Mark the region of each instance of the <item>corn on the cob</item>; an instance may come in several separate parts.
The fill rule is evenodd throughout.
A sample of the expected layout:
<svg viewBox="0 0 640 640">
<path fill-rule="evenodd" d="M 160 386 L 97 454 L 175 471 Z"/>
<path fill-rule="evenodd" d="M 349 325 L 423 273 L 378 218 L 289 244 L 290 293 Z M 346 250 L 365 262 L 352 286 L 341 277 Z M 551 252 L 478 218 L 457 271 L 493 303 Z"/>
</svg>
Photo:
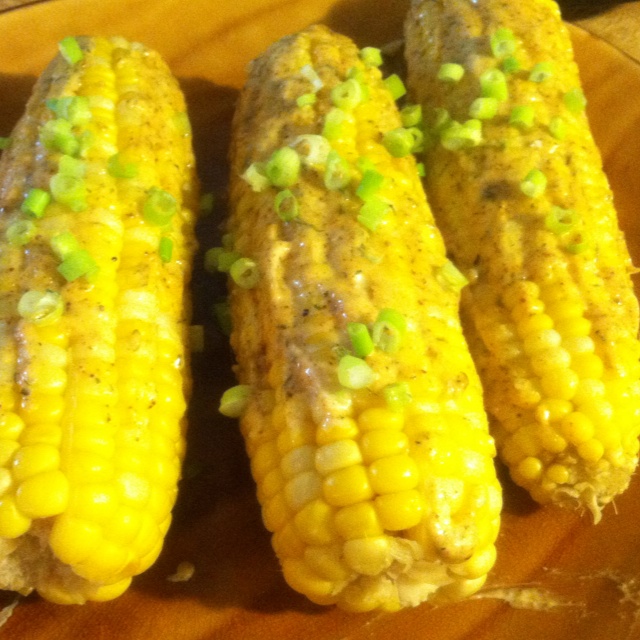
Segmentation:
<svg viewBox="0 0 640 640">
<path fill-rule="evenodd" d="M 459 288 L 426 202 L 413 156 L 393 157 L 381 142 L 384 134 L 401 127 L 399 112 L 374 60 L 374 50 L 359 51 L 351 41 L 319 25 L 279 41 L 253 63 L 238 105 L 233 128 L 230 231 L 237 264 L 248 258 L 257 276 L 249 289 L 230 280 L 233 329 L 231 340 L 238 360 L 236 374 L 248 396 L 240 422 L 265 523 L 289 585 L 319 604 L 334 604 L 349 610 L 395 609 L 428 600 L 464 597 L 480 588 L 494 560 L 502 496 L 493 465 L 494 448 L 482 403 L 480 386 L 458 320 Z M 299 151 L 301 170 L 274 170 L 273 154 L 293 157 L 286 149 Z"/>
<path fill-rule="evenodd" d="M 54 602 L 73 603 L 114 598 L 126 589 L 133 576 L 148 568 L 159 554 L 175 500 L 183 447 L 185 399 L 190 386 L 184 348 L 190 314 L 184 286 L 190 274 L 196 192 L 191 141 L 184 99 L 174 78 L 158 55 L 143 46 L 119 38 L 65 38 L 60 53 L 40 77 L 0 163 L 0 232 L 2 239 L 0 273 L 0 587 L 25 593 L 34 590 Z M 161 253 L 163 237 L 171 239 L 173 257 Z"/>
<path fill-rule="evenodd" d="M 463 296 L 463 315 L 468 318 L 470 345 L 484 384 L 487 408 L 493 419 L 498 450 L 516 482 L 529 490 L 535 500 L 589 509 L 597 522 L 603 506 L 625 489 L 637 464 L 640 423 L 640 378 L 637 303 L 630 278 L 633 268 L 617 219 L 601 159 L 591 134 L 570 39 L 556 4 L 549 0 L 507 4 L 498 0 L 415 0 L 406 23 L 406 53 L 410 91 L 423 108 L 433 142 L 425 152 L 427 195 L 453 260 L 471 281 Z M 447 63 L 464 72 L 458 82 L 447 76 Z M 482 104 L 497 107 L 495 117 L 483 110 Z"/>
</svg>

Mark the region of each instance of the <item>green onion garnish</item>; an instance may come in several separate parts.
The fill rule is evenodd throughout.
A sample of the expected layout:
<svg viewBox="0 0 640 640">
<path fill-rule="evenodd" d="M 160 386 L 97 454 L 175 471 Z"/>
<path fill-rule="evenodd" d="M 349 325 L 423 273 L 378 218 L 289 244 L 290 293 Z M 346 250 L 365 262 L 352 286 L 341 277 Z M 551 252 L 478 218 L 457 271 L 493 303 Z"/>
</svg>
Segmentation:
<svg viewBox="0 0 640 640">
<path fill-rule="evenodd" d="M 167 263 L 171 261 L 173 252 L 173 240 L 167 236 L 162 236 L 159 241 L 158 252 L 160 258 L 163 263 Z"/>
<path fill-rule="evenodd" d="M 545 192 L 547 184 L 547 179 L 545 174 L 538 169 L 532 169 L 525 177 L 520 184 L 521 191 L 528 197 L 535 198 L 540 196 Z"/>
<path fill-rule="evenodd" d="M 74 281 L 83 276 L 92 277 L 99 269 L 95 261 L 89 252 L 83 249 L 79 249 L 70 253 L 57 267 L 58 272 L 69 282 Z"/>
<path fill-rule="evenodd" d="M 69 121 L 72 126 L 76 126 L 84 124 L 90 121 L 92 116 L 89 104 L 89 99 L 85 96 L 65 96 L 58 98 L 52 98 L 46 101 L 46 106 L 54 112 L 57 117 Z"/>
<path fill-rule="evenodd" d="M 45 291 L 29 290 L 22 295 L 18 303 L 17 311 L 20 316 L 26 320 L 32 322 L 36 325 L 41 326 L 49 325 L 57 321 L 62 315 L 64 308 L 63 301 L 61 295 L 57 292 L 49 290 Z"/>
<path fill-rule="evenodd" d="M 475 118 L 483 120 L 494 118 L 497 114 L 499 103 L 497 99 L 490 97 L 479 97 L 474 100 L 470 106 L 469 111 L 470 118 Z"/>
<path fill-rule="evenodd" d="M 365 72 L 361 68 L 357 67 L 351 67 L 347 72 L 347 78 L 355 80 L 359 84 L 361 93 L 361 102 L 365 102 L 369 100 L 370 92 Z"/>
<path fill-rule="evenodd" d="M 264 164 L 255 162 L 250 165 L 241 176 L 250 186 L 253 192 L 260 192 L 269 187 L 270 185 L 269 181 L 264 172 Z"/>
<path fill-rule="evenodd" d="M 563 140 L 566 136 L 566 123 L 560 116 L 555 116 L 550 119 L 549 126 L 549 131 L 553 137 L 559 140 Z"/>
<path fill-rule="evenodd" d="M 320 90 L 323 86 L 323 82 L 313 67 L 309 64 L 303 66 L 300 70 L 300 74 L 312 84 L 313 91 L 316 92 Z"/>
<path fill-rule="evenodd" d="M 445 288 L 455 292 L 458 292 L 468 284 L 468 280 L 462 272 L 458 270 L 458 269 L 452 261 L 448 260 L 436 271 L 435 276 L 439 283 Z"/>
<path fill-rule="evenodd" d="M 331 98 L 333 105 L 346 111 L 351 111 L 362 101 L 363 97 L 360 83 L 355 79 L 351 78 L 335 86 L 331 92 Z"/>
<path fill-rule="evenodd" d="M 80 143 L 73 133 L 71 123 L 67 120 L 60 118 L 55 118 L 44 123 L 40 130 L 40 140 L 47 149 L 69 155 L 77 155 L 80 148 Z"/>
<path fill-rule="evenodd" d="M 35 223 L 30 220 L 20 219 L 13 222 L 7 227 L 5 234 L 8 241 L 11 245 L 18 246 L 22 246 L 28 243 L 36 234 L 37 229 Z"/>
<path fill-rule="evenodd" d="M 582 253 L 588 249 L 591 244 L 587 236 L 583 233 L 580 233 L 575 236 L 574 240 L 565 245 L 564 249 L 568 252 L 572 254 L 577 254 Z"/>
<path fill-rule="evenodd" d="M 530 105 L 516 105 L 511 110 L 509 118 L 509 124 L 523 131 L 529 130 L 533 127 L 535 116 L 534 108 Z"/>
<path fill-rule="evenodd" d="M 580 88 L 574 88 L 564 94 L 563 99 L 565 105 L 568 110 L 574 113 L 582 112 L 585 109 L 587 102 L 586 98 L 583 92 Z"/>
<path fill-rule="evenodd" d="M 236 251 L 232 250 L 223 249 L 218 253 L 217 260 L 217 269 L 219 272 L 228 273 L 235 262 L 242 258 L 241 254 Z"/>
<path fill-rule="evenodd" d="M 434 115 L 432 127 L 433 132 L 439 133 L 443 130 L 449 126 L 453 121 L 449 111 L 443 108 L 434 108 Z"/>
<path fill-rule="evenodd" d="M 2 150 L 7 149 L 10 145 L 11 141 L 11 137 L 0 136 L 0 150 Z"/>
<path fill-rule="evenodd" d="M 553 205 L 550 212 L 545 218 L 545 227 L 550 231 L 557 235 L 562 235 L 574 229 L 579 220 L 577 212 L 573 209 L 567 209 Z"/>
<path fill-rule="evenodd" d="M 490 36 L 490 45 L 493 55 L 497 58 L 503 58 L 514 53 L 517 44 L 516 39 L 512 31 L 507 28 L 499 28 Z"/>
<path fill-rule="evenodd" d="M 406 94 L 406 89 L 404 84 L 400 77 L 396 74 L 392 74 L 384 79 L 384 83 L 387 88 L 390 92 L 394 100 L 397 100 L 402 97 Z"/>
<path fill-rule="evenodd" d="M 251 393 L 251 387 L 248 385 L 237 385 L 226 390 L 222 395 L 219 407 L 219 412 L 229 418 L 239 418 L 244 411 L 248 403 Z"/>
<path fill-rule="evenodd" d="M 209 249 L 205 252 L 203 262 L 204 268 L 207 272 L 212 273 L 217 273 L 219 270 L 219 260 L 220 254 L 224 251 L 223 247 L 216 246 Z"/>
<path fill-rule="evenodd" d="M 229 270 L 229 273 L 233 281 L 239 286 L 244 289 L 251 289 L 257 284 L 260 278 L 260 275 L 257 264 L 254 260 L 245 257 L 241 257 L 232 264 Z"/>
<path fill-rule="evenodd" d="M 133 162 L 124 162 L 121 154 L 117 153 L 108 158 L 107 169 L 110 176 L 117 178 L 128 179 L 136 177 L 138 174 L 138 165 Z"/>
<path fill-rule="evenodd" d="M 52 250 L 59 260 L 64 260 L 74 252 L 81 250 L 81 246 L 74 235 L 68 231 L 64 231 L 58 234 L 57 234 L 51 238 L 50 243 Z"/>
<path fill-rule="evenodd" d="M 325 166 L 328 155 L 331 149 L 331 145 L 327 139 L 321 135 L 313 134 L 304 134 L 295 138 L 291 144 L 297 151 L 300 157 L 302 165 L 309 168 L 316 169 Z"/>
<path fill-rule="evenodd" d="M 143 205 L 142 215 L 145 220 L 152 225 L 161 226 L 169 223 L 178 210 L 178 204 L 174 196 L 168 192 L 156 187 L 152 187 L 148 192 L 147 197 Z"/>
<path fill-rule="evenodd" d="M 288 222 L 296 218 L 299 214 L 299 210 L 297 198 L 290 190 L 286 189 L 278 192 L 275 197 L 274 201 L 274 205 L 276 213 L 281 220 Z"/>
<path fill-rule="evenodd" d="M 311 92 L 309 93 L 305 93 L 297 97 L 296 102 L 297 106 L 300 107 L 309 106 L 315 104 L 317 97 L 316 93 Z"/>
<path fill-rule="evenodd" d="M 380 310 L 377 318 L 372 327 L 372 338 L 375 345 L 385 352 L 392 353 L 397 351 L 406 331 L 406 321 L 403 315 L 394 309 L 388 308 Z"/>
<path fill-rule="evenodd" d="M 223 301 L 212 304 L 212 313 L 221 332 L 226 336 L 230 336 L 232 329 L 232 321 L 229 301 Z"/>
<path fill-rule="evenodd" d="M 235 237 L 232 232 L 228 232 L 223 234 L 221 238 L 221 243 L 223 248 L 227 250 L 233 250 L 235 243 Z"/>
<path fill-rule="evenodd" d="M 420 162 L 416 165 L 418 175 L 423 178 L 426 174 L 426 171 L 424 163 Z"/>
<path fill-rule="evenodd" d="M 413 150 L 415 139 L 411 132 L 407 128 L 400 127 L 385 133 L 382 140 L 382 143 L 390 154 L 395 157 L 403 157 L 409 155 Z"/>
<path fill-rule="evenodd" d="M 69 155 L 63 155 L 59 158 L 58 167 L 58 173 L 64 175 L 76 178 L 84 178 L 86 173 L 86 164 L 84 161 Z"/>
<path fill-rule="evenodd" d="M 502 60 L 501 65 L 502 69 L 505 74 L 511 74 L 515 73 L 521 69 L 521 65 L 518 59 L 514 56 L 508 56 Z"/>
<path fill-rule="evenodd" d="M 357 357 L 365 357 L 372 353 L 374 349 L 374 344 L 368 329 L 365 324 L 357 322 L 349 322 L 347 326 L 347 332 L 351 342 L 354 353 Z"/>
<path fill-rule="evenodd" d="M 444 82 L 458 83 L 464 75 L 465 71 L 464 67 L 457 63 L 443 63 L 439 68 L 437 75 L 437 79 Z"/>
<path fill-rule="evenodd" d="M 368 199 L 362 206 L 357 217 L 358 222 L 374 233 L 378 227 L 384 220 L 391 208 L 389 204 L 375 196 Z"/>
<path fill-rule="evenodd" d="M 477 119 L 471 119 L 462 124 L 454 120 L 440 132 L 440 140 L 443 147 L 452 151 L 474 147 L 479 145 L 482 141 L 482 128 L 481 121 Z"/>
<path fill-rule="evenodd" d="M 31 188 L 26 195 L 26 196 L 20 207 L 22 212 L 36 218 L 41 218 L 51 199 L 50 193 L 40 188 Z"/>
<path fill-rule="evenodd" d="M 343 136 L 345 123 L 349 121 L 349 115 L 344 110 L 337 108 L 332 108 L 326 115 L 325 117 L 322 134 L 327 140 L 336 140 Z"/>
<path fill-rule="evenodd" d="M 184 137 L 188 137 L 191 135 L 192 131 L 191 123 L 188 114 L 184 111 L 178 111 L 173 114 L 171 121 L 177 132 Z"/>
<path fill-rule="evenodd" d="M 285 188 L 292 186 L 298 181 L 300 170 L 300 158 L 297 152 L 290 147 L 283 147 L 273 152 L 265 167 L 265 174 L 271 184 L 276 187 Z"/>
<path fill-rule="evenodd" d="M 346 388 L 355 390 L 365 388 L 374 382 L 375 378 L 375 374 L 368 364 L 364 360 L 348 354 L 342 356 L 338 365 L 338 379 L 341 385 Z"/>
<path fill-rule="evenodd" d="M 535 65 L 530 72 L 529 76 L 529 80 L 539 83 L 544 81 L 553 76 L 554 70 L 552 62 L 542 62 Z"/>
<path fill-rule="evenodd" d="M 71 65 L 75 64 L 83 59 L 84 55 L 82 50 L 76 38 L 71 36 L 62 39 L 58 45 L 59 50 L 64 59 Z"/>
<path fill-rule="evenodd" d="M 381 51 L 379 48 L 371 47 L 365 47 L 360 50 L 360 57 L 365 66 L 370 67 L 380 67 L 383 61 Z"/>
<path fill-rule="evenodd" d="M 324 176 L 324 183 L 328 190 L 338 190 L 347 186 L 351 180 L 351 168 L 348 162 L 340 156 L 338 152 L 332 149 L 329 153 L 327 158 Z"/>
<path fill-rule="evenodd" d="M 387 407 L 393 411 L 401 411 L 407 407 L 412 401 L 412 395 L 409 386 L 406 382 L 402 382 L 398 383 L 393 383 L 384 387 L 382 391 Z"/>
<path fill-rule="evenodd" d="M 374 169 L 368 169 L 363 172 L 362 178 L 356 190 L 356 195 L 365 201 L 371 198 L 381 187 L 384 181 L 384 176 L 379 172 Z"/>
<path fill-rule="evenodd" d="M 210 215 L 213 211 L 215 198 L 213 192 L 206 192 L 201 194 L 199 204 L 199 211 L 203 216 Z"/>
<path fill-rule="evenodd" d="M 489 97 L 494 98 L 499 101 L 505 101 L 508 97 L 508 89 L 505 74 L 498 69 L 489 69 L 480 75 L 480 79 L 481 93 L 482 97 Z"/>
<path fill-rule="evenodd" d="M 412 104 L 406 106 L 402 108 L 400 113 L 402 121 L 403 126 L 407 128 L 417 126 L 421 124 L 422 120 L 422 109 L 421 105 L 417 104 Z"/>
</svg>

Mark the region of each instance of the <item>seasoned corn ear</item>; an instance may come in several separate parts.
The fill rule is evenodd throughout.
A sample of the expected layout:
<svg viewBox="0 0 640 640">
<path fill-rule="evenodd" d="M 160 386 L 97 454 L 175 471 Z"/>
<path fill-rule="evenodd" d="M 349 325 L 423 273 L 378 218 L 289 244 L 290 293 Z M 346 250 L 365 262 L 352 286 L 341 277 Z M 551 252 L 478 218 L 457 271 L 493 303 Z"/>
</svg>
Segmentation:
<svg viewBox="0 0 640 640">
<path fill-rule="evenodd" d="M 536 501 L 590 509 L 597 521 L 603 506 L 626 488 L 637 464 L 640 423 L 640 349 L 638 341 L 638 308 L 630 276 L 634 272 L 612 201 L 612 196 L 586 116 L 584 98 L 567 28 L 562 24 L 557 5 L 549 0 L 507 4 L 499 1 L 415 0 L 406 23 L 406 52 L 409 90 L 424 109 L 430 143 L 425 152 L 427 195 L 454 262 L 471 281 L 463 295 L 463 313 L 468 322 L 470 344 L 485 388 L 487 410 L 493 418 L 498 449 L 514 480 L 528 490 Z M 457 82 L 446 70 L 453 66 L 462 72 Z"/>
<path fill-rule="evenodd" d="M 73 603 L 114 598 L 125 590 L 133 577 L 151 565 L 160 552 L 175 500 L 183 450 L 185 400 L 190 386 L 185 350 L 190 307 L 185 290 L 194 249 L 194 203 L 197 199 L 191 139 L 183 96 L 165 64 L 156 53 L 122 38 L 65 38 L 58 54 L 39 79 L 0 163 L 0 467 L 0 587 L 25 593 L 34 590 L 53 602 Z"/>
<path fill-rule="evenodd" d="M 385 134 L 401 126 L 399 112 L 375 62 L 375 50 L 359 51 L 351 41 L 318 25 L 279 41 L 251 65 L 235 116 L 232 141 L 231 213 L 228 229 L 232 242 L 218 259 L 231 254 L 232 345 L 237 357 L 237 402 L 227 402 L 237 413 L 244 397 L 241 426 L 265 523 L 288 584 L 318 604 L 335 604 L 348 610 L 397 609 L 424 601 L 464 597 L 480 588 L 493 564 L 502 498 L 493 463 L 495 451 L 482 404 L 481 389 L 458 319 L 459 286 L 426 202 L 413 156 L 394 157 L 381 142 Z"/>
</svg>

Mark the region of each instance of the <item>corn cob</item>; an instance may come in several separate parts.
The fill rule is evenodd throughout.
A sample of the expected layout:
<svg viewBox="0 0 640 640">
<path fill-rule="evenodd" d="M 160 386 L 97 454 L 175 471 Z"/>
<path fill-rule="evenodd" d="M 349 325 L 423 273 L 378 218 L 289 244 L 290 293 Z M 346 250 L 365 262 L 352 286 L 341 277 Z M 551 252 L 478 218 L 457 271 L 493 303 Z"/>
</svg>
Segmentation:
<svg viewBox="0 0 640 640">
<path fill-rule="evenodd" d="M 249 260 L 257 278 L 231 277 L 232 341 L 238 362 L 236 374 L 246 394 L 240 422 L 264 519 L 288 584 L 318 604 L 335 604 L 348 610 L 396 609 L 426 601 L 461 598 L 479 589 L 493 563 L 502 497 L 493 462 L 495 453 L 482 404 L 480 384 L 463 337 L 458 315 L 459 288 L 425 199 L 413 156 L 394 157 L 381 142 L 384 135 L 402 125 L 394 99 L 374 62 L 376 50 L 359 51 L 350 40 L 318 25 L 279 41 L 253 63 L 235 115 L 232 143 L 231 214 L 228 226 L 237 263 Z M 295 149 L 303 165 L 299 172 L 278 171 L 276 157 Z M 370 212 L 379 206 L 380 218 Z"/>
<path fill-rule="evenodd" d="M 485 388 L 485 398 L 499 452 L 514 480 L 540 502 L 589 509 L 598 522 L 603 507 L 627 487 L 638 460 L 640 381 L 637 304 L 630 276 L 634 271 L 617 218 L 601 159 L 591 134 L 570 39 L 556 4 L 549 0 L 507 4 L 501 1 L 415 0 L 405 25 L 409 89 L 423 108 L 432 143 L 425 151 L 427 196 L 454 262 L 470 280 L 461 304 L 470 345 Z M 464 72 L 457 82 L 446 69 Z M 481 106 L 498 107 L 494 116 Z"/>
<path fill-rule="evenodd" d="M 26 593 L 35 590 L 52 602 L 69 603 L 110 599 L 125 591 L 133 576 L 148 568 L 159 554 L 175 500 L 183 448 L 185 399 L 190 387 L 184 347 L 189 315 L 184 287 L 190 273 L 196 192 L 191 141 L 183 95 L 158 54 L 121 38 L 80 38 L 62 40 L 59 53 L 40 77 L 0 163 L 0 231 L 2 239 L 0 269 L 0 587 Z"/>
</svg>

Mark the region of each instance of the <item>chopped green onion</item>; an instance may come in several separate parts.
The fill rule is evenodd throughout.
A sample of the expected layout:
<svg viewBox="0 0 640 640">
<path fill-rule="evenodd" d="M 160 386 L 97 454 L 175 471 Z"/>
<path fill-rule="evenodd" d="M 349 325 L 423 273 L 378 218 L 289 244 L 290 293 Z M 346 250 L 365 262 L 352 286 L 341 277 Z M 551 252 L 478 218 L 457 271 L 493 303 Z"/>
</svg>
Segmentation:
<svg viewBox="0 0 640 640">
<path fill-rule="evenodd" d="M 229 270 L 229 273 L 233 281 L 239 286 L 244 289 L 250 289 L 257 285 L 260 278 L 260 275 L 257 264 L 254 260 L 245 257 L 241 257 L 232 264 Z"/>
<path fill-rule="evenodd" d="M 62 39 L 58 45 L 59 50 L 62 56 L 69 64 L 73 65 L 82 60 L 84 56 L 83 52 L 76 38 L 74 37 L 70 36 Z"/>
<path fill-rule="evenodd" d="M 499 104 L 497 98 L 487 97 L 479 97 L 473 101 L 469 109 L 469 115 L 473 118 L 477 118 L 482 120 L 491 119 L 495 117 L 497 113 Z"/>
<path fill-rule="evenodd" d="M 300 158 L 297 152 L 290 147 L 283 147 L 273 152 L 265 167 L 265 174 L 271 184 L 276 187 L 285 188 L 292 186 L 298 181 L 300 170 Z"/>
<path fill-rule="evenodd" d="M 84 178 L 86 173 L 86 162 L 68 155 L 62 155 L 59 160 L 58 165 L 58 173 L 64 175 L 76 178 Z"/>
<path fill-rule="evenodd" d="M 312 84 L 313 91 L 317 92 L 325 85 L 315 70 L 311 65 L 307 64 L 300 68 L 300 74 Z"/>
<path fill-rule="evenodd" d="M 392 353 L 397 351 L 406 331 L 406 321 L 403 315 L 394 309 L 388 308 L 380 310 L 377 318 L 372 327 L 372 338 L 375 345 L 385 352 Z"/>
<path fill-rule="evenodd" d="M 553 137 L 559 140 L 564 140 L 566 136 L 566 123 L 560 116 L 555 116 L 550 119 L 549 126 L 549 131 Z"/>
<path fill-rule="evenodd" d="M 462 123 L 453 121 L 445 128 L 440 132 L 440 140 L 443 147 L 452 151 L 474 147 L 479 145 L 482 141 L 482 130 L 481 121 L 477 119 L 472 119 Z"/>
<path fill-rule="evenodd" d="M 365 357 L 371 354 L 374 349 L 374 345 L 368 329 L 365 324 L 357 322 L 349 322 L 347 326 L 347 332 L 353 348 L 354 354 L 358 357 Z"/>
<path fill-rule="evenodd" d="M 423 178 L 426 174 L 425 164 L 423 162 L 419 162 L 416 166 L 418 175 Z"/>
<path fill-rule="evenodd" d="M 84 96 L 66 96 L 58 98 L 52 98 L 46 101 L 46 106 L 54 112 L 57 117 L 69 121 L 71 125 L 75 126 L 85 124 L 91 120 L 92 116 L 88 97 Z"/>
<path fill-rule="evenodd" d="M 554 72 L 554 68 L 552 62 L 543 62 L 535 64 L 530 72 L 529 76 L 529 80 L 539 83 L 544 81 L 553 76 Z"/>
<path fill-rule="evenodd" d="M 371 198 L 381 187 L 384 181 L 384 176 L 379 172 L 374 169 L 368 169 L 363 172 L 362 178 L 356 190 L 356 195 L 360 198 L 365 201 Z"/>
<path fill-rule="evenodd" d="M 251 387 L 248 385 L 237 385 L 226 390 L 222 395 L 219 407 L 219 412 L 223 415 L 230 418 L 239 418 L 244 411 L 249 401 L 251 393 Z"/>
<path fill-rule="evenodd" d="M 413 144 L 411 150 L 412 153 L 418 153 L 424 150 L 424 134 L 422 130 L 418 127 L 411 127 L 406 130 L 411 134 L 413 140 Z"/>
<path fill-rule="evenodd" d="M 413 149 L 415 141 L 414 137 L 408 129 L 401 127 L 385 133 L 382 140 L 382 143 L 390 154 L 395 157 L 403 157 L 409 155 Z"/>
<path fill-rule="evenodd" d="M 68 231 L 64 231 L 58 234 L 57 234 L 51 238 L 50 243 L 52 250 L 59 260 L 64 260 L 74 252 L 81 250 L 81 246 L 74 235 Z"/>
<path fill-rule="evenodd" d="M 507 28 L 498 28 L 490 37 L 490 45 L 493 55 L 497 58 L 503 58 L 514 53 L 517 44 L 516 39 L 512 31 Z"/>
<path fill-rule="evenodd" d="M 357 67 L 351 67 L 347 73 L 347 78 L 355 80 L 359 84 L 361 93 L 361 102 L 365 102 L 369 100 L 370 94 L 369 88 L 365 72 L 361 68 Z"/>
<path fill-rule="evenodd" d="M 500 69 L 490 69 L 480 74 L 480 79 L 481 93 L 482 97 L 489 97 L 494 98 L 499 101 L 505 101 L 508 97 L 508 89 L 505 75 Z"/>
<path fill-rule="evenodd" d="M 332 149 L 329 153 L 327 158 L 324 176 L 324 183 L 328 190 L 338 190 L 347 186 L 351 181 L 351 168 L 348 162 L 336 151 Z"/>
<path fill-rule="evenodd" d="M 341 385 L 346 388 L 355 390 L 365 388 L 374 382 L 375 378 L 375 374 L 368 364 L 364 360 L 348 354 L 342 356 L 338 365 L 338 379 Z"/>
<path fill-rule="evenodd" d="M 73 133 L 71 123 L 67 120 L 60 118 L 55 118 L 44 123 L 40 129 L 40 140 L 47 149 L 69 155 L 77 155 L 80 148 L 80 143 Z"/>
<path fill-rule="evenodd" d="M 264 163 L 257 163 L 257 162 L 250 165 L 241 176 L 250 186 L 253 192 L 260 192 L 269 187 L 270 183 L 264 172 Z"/>
<path fill-rule="evenodd" d="M 297 151 L 300 157 L 302 165 L 305 167 L 316 169 L 325 165 L 331 146 L 329 142 L 325 137 L 315 134 L 304 134 L 295 138 L 291 144 Z"/>
<path fill-rule="evenodd" d="M 384 79 L 384 83 L 387 88 L 390 92 L 394 100 L 397 100 L 402 97 L 406 94 L 406 89 L 404 84 L 400 77 L 396 74 L 392 74 Z"/>
<path fill-rule="evenodd" d="M 458 292 L 468 284 L 468 280 L 464 274 L 460 271 L 452 261 L 447 260 L 443 265 L 439 267 L 435 275 L 436 278 L 441 285 L 445 288 L 455 292 Z"/>
<path fill-rule="evenodd" d="M 34 222 L 30 220 L 20 219 L 10 224 L 7 228 L 5 234 L 9 243 L 15 246 L 21 246 L 27 244 L 36 234 L 37 229 Z"/>
<path fill-rule="evenodd" d="M 346 111 L 351 111 L 362 101 L 363 97 L 361 85 L 356 79 L 351 78 L 335 86 L 331 92 L 331 98 L 333 105 Z"/>
<path fill-rule="evenodd" d="M 501 65 L 502 69 L 505 74 L 511 74 L 515 73 L 520 70 L 521 66 L 520 61 L 514 56 L 508 56 L 502 61 Z"/>
<path fill-rule="evenodd" d="M 219 270 L 219 260 L 220 254 L 224 251 L 223 247 L 216 246 L 208 249 L 204 255 L 203 263 L 205 271 L 212 273 L 217 273 Z"/>
<path fill-rule="evenodd" d="M 582 253 L 588 249 L 591 245 L 591 244 L 587 236 L 583 233 L 578 233 L 575 237 L 573 241 L 565 245 L 564 249 L 568 252 L 572 254 L 578 254 Z"/>
<path fill-rule="evenodd" d="M 20 207 L 22 212 L 36 218 L 41 218 L 44 214 L 45 210 L 51 199 L 50 193 L 40 188 L 31 188 L 27 193 L 25 198 Z"/>
<path fill-rule="evenodd" d="M 512 108 L 509 118 L 509 124 L 523 131 L 530 129 L 534 125 L 535 113 L 534 108 L 530 105 L 517 105 Z"/>
<path fill-rule="evenodd" d="M 391 207 L 388 203 L 375 196 L 368 199 L 362 206 L 357 217 L 358 222 L 371 231 L 375 232 L 379 225 L 383 222 Z"/>
<path fill-rule="evenodd" d="M 171 220 L 178 210 L 178 204 L 174 196 L 168 192 L 156 187 L 152 187 L 149 191 L 146 199 L 143 205 L 143 218 L 152 225 L 161 226 L 168 224 Z"/>
<path fill-rule="evenodd" d="M 138 166 L 136 163 L 123 161 L 122 155 L 119 152 L 109 157 L 107 165 L 107 171 L 112 177 L 126 179 L 135 178 L 138 174 Z"/>
<path fill-rule="evenodd" d="M 288 222 L 299 216 L 299 210 L 297 198 L 290 190 L 286 189 L 277 193 L 274 200 L 274 205 L 276 213 L 281 220 Z"/>
<path fill-rule="evenodd" d="M 527 196 L 531 198 L 535 198 L 540 196 L 545 192 L 547 184 L 547 179 L 545 174 L 538 169 L 532 169 L 525 177 L 520 184 L 521 191 Z"/>
<path fill-rule="evenodd" d="M 58 272 L 69 282 L 74 281 L 83 276 L 90 277 L 96 274 L 99 268 L 92 256 L 87 250 L 80 249 L 70 253 L 57 267 Z"/>
<path fill-rule="evenodd" d="M 453 120 L 448 110 L 441 108 L 434 108 L 434 115 L 432 127 L 433 131 L 439 134 L 443 130 L 451 124 Z"/>
<path fill-rule="evenodd" d="M 167 263 L 171 261 L 173 252 L 173 240 L 167 236 L 162 236 L 159 241 L 158 252 L 160 258 L 163 263 Z"/>
<path fill-rule="evenodd" d="M 336 140 L 340 138 L 344 135 L 344 129 L 345 125 L 350 119 L 349 114 L 343 110 L 338 108 L 332 108 L 326 115 L 325 117 L 322 134 L 327 140 Z"/>
<path fill-rule="evenodd" d="M 58 320 L 62 315 L 64 308 L 64 304 L 61 295 L 57 292 L 49 290 L 45 291 L 29 290 L 22 295 L 18 303 L 17 312 L 23 318 L 39 326 L 44 326 L 52 324 Z"/>
<path fill-rule="evenodd" d="M 213 192 L 206 192 L 201 194 L 199 204 L 199 212 L 203 215 L 209 215 L 213 212 L 214 204 L 214 196 Z"/>
<path fill-rule="evenodd" d="M 400 113 L 402 121 L 403 127 L 412 127 L 420 125 L 422 121 L 422 109 L 421 105 L 417 104 L 410 104 L 402 108 Z"/>
<path fill-rule="evenodd" d="M 232 232 L 228 232 L 223 234 L 221 240 L 222 247 L 228 250 L 233 250 L 235 243 L 235 237 Z"/>
<path fill-rule="evenodd" d="M 382 391 L 387 407 L 393 411 L 401 411 L 411 403 L 412 399 L 412 395 L 409 386 L 406 382 L 402 382 L 398 383 L 393 383 L 384 387 Z"/>
<path fill-rule="evenodd" d="M 361 156 L 356 160 L 356 165 L 360 172 L 364 174 L 365 172 L 370 170 L 372 171 L 376 171 L 376 165 L 369 157 L 365 156 Z"/>
<path fill-rule="evenodd" d="M 217 269 L 219 272 L 228 273 L 235 262 L 242 258 L 241 254 L 236 251 L 223 249 L 224 250 L 220 251 L 217 257 Z"/>
<path fill-rule="evenodd" d="M 556 235 L 562 235 L 574 229 L 579 220 L 577 212 L 573 209 L 567 209 L 553 205 L 550 212 L 545 218 L 545 227 Z"/>
<path fill-rule="evenodd" d="M 229 301 L 223 301 L 212 304 L 212 311 L 219 329 L 224 334 L 222 335 L 230 336 L 232 329 L 232 321 Z"/>
<path fill-rule="evenodd" d="M 317 99 L 317 95 L 312 92 L 308 92 L 310 93 L 305 93 L 297 97 L 296 102 L 297 106 L 300 107 L 309 106 L 315 104 Z"/>
<path fill-rule="evenodd" d="M 7 149 L 10 145 L 11 141 L 11 137 L 0 136 L 0 150 L 2 150 Z"/>
<path fill-rule="evenodd" d="M 365 47 L 360 50 L 360 57 L 365 66 L 370 67 L 377 67 L 381 66 L 383 61 L 382 56 L 381 50 L 379 48 L 371 47 Z"/>
<path fill-rule="evenodd" d="M 83 130 L 77 138 L 79 144 L 78 155 L 85 158 L 87 151 L 93 144 L 95 137 L 93 132 L 89 130 Z"/>
<path fill-rule="evenodd" d="M 173 114 L 171 121 L 177 132 L 184 137 L 188 137 L 191 135 L 192 131 L 191 123 L 188 114 L 184 111 L 180 111 Z"/>
<path fill-rule="evenodd" d="M 564 94 L 563 99 L 565 105 L 568 110 L 574 113 L 582 112 L 585 109 L 587 102 L 586 98 L 583 92 L 580 88 L 574 88 Z"/>
<path fill-rule="evenodd" d="M 460 64 L 456 63 L 443 63 L 439 68 L 437 75 L 437 79 L 444 82 L 458 83 L 464 75 L 465 71 L 464 67 Z"/>
</svg>

